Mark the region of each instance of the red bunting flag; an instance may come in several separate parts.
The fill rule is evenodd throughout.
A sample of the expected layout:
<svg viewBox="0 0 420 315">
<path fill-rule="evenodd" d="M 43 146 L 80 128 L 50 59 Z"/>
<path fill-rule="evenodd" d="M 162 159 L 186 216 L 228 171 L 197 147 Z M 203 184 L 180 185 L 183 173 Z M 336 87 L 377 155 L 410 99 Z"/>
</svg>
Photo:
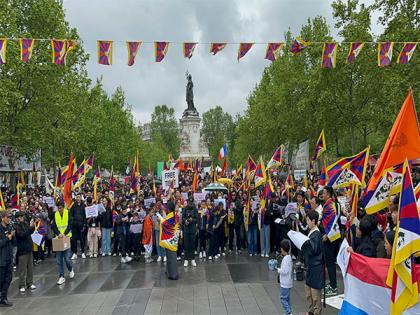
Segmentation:
<svg viewBox="0 0 420 315">
<path fill-rule="evenodd" d="M 5 38 L 1 38 L 0 41 L 0 65 L 6 63 L 6 57 L 7 39 Z"/>
<path fill-rule="evenodd" d="M 253 44 L 254 43 L 240 43 L 239 46 L 238 51 L 238 55 L 237 59 L 239 62 L 239 58 L 240 59 L 246 55 L 248 51 L 252 48 Z"/>
<path fill-rule="evenodd" d="M 382 42 L 378 43 L 378 66 L 381 67 L 385 67 L 390 65 L 392 60 L 392 52 L 394 43 L 392 42 Z"/>
<path fill-rule="evenodd" d="M 409 43 L 404 43 L 404 46 L 397 59 L 397 63 L 400 64 L 404 65 L 408 63 L 410 60 L 413 54 L 416 47 L 416 43 L 412 42 L 407 42 Z"/>
<path fill-rule="evenodd" d="M 290 50 L 293 54 L 295 54 L 299 53 L 305 49 L 311 44 L 308 42 L 303 41 L 300 37 L 296 37 L 296 38 L 292 43 Z"/>
<path fill-rule="evenodd" d="M 190 42 L 188 43 L 183 43 L 183 50 L 184 58 L 186 58 L 191 59 L 191 58 L 196 47 L 197 43 Z"/>
<path fill-rule="evenodd" d="M 335 68 L 336 64 L 336 57 L 338 46 L 338 44 L 334 42 L 330 43 L 325 42 L 324 45 L 322 57 L 322 65 L 321 63 L 322 68 L 327 68 L 332 69 L 330 68 Z"/>
<path fill-rule="evenodd" d="M 355 60 L 361 51 L 364 45 L 364 43 L 360 42 L 352 42 L 351 44 L 350 42 L 350 47 L 349 52 L 347 58 L 347 63 L 351 64 L 354 63 Z"/>
<path fill-rule="evenodd" d="M 29 62 L 32 56 L 32 55 L 34 44 L 35 41 L 32 39 L 24 38 L 20 38 L 19 40 L 21 52 L 21 61 L 25 62 Z"/>
<path fill-rule="evenodd" d="M 104 65 L 112 65 L 112 55 L 113 41 L 105 41 L 99 40 L 97 41 L 98 49 L 98 63 Z"/>
<path fill-rule="evenodd" d="M 135 59 L 138 51 L 141 45 L 141 42 L 127 42 L 128 60 L 128 66 L 130 66 L 134 65 Z"/>
<path fill-rule="evenodd" d="M 166 54 L 169 47 L 169 42 L 155 42 L 155 61 L 157 62 L 161 62 L 164 58 Z"/>
<path fill-rule="evenodd" d="M 226 47 L 227 43 L 211 43 L 211 45 L 210 52 L 214 55 L 215 55 L 220 51 Z"/>
<path fill-rule="evenodd" d="M 279 55 L 282 48 L 284 44 L 282 43 L 268 43 L 265 56 L 265 59 L 272 61 L 272 62 L 276 60 Z"/>
</svg>

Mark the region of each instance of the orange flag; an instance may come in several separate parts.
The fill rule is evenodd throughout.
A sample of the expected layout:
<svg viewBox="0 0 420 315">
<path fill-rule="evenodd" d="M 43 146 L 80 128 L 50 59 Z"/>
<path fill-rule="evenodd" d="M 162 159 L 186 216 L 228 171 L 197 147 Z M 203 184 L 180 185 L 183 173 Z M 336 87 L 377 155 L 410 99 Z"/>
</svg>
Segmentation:
<svg viewBox="0 0 420 315">
<path fill-rule="evenodd" d="M 63 195 L 64 201 L 67 208 L 71 208 L 70 207 L 72 203 L 72 175 L 74 171 L 74 160 L 73 153 L 71 153 L 69 161 L 69 163 L 67 171 L 67 176 L 64 184 Z"/>
<path fill-rule="evenodd" d="M 372 177 L 365 192 L 374 191 L 382 177 L 384 170 L 385 170 L 398 164 L 404 163 L 405 159 L 412 160 L 420 157 L 420 133 L 414 101 L 411 89 L 410 89 L 392 129 L 376 166 Z"/>
</svg>

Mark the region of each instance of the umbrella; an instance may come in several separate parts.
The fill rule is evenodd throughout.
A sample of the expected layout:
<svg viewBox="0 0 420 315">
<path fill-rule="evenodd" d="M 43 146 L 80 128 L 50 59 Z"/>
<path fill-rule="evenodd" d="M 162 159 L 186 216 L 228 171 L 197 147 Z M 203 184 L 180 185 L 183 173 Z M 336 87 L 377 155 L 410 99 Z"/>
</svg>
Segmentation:
<svg viewBox="0 0 420 315">
<path fill-rule="evenodd" d="M 220 178 L 216 181 L 219 183 L 226 185 L 231 186 L 233 183 L 232 179 L 226 178 Z"/>
<path fill-rule="evenodd" d="M 227 192 L 228 190 L 225 186 L 219 183 L 212 183 L 203 189 L 204 192 L 220 191 Z"/>
</svg>

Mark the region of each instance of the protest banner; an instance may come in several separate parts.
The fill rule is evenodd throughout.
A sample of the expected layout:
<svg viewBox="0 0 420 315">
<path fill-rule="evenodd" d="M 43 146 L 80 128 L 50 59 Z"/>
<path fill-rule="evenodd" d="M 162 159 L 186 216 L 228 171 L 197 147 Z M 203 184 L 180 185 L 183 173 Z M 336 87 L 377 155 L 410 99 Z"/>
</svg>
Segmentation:
<svg viewBox="0 0 420 315">
<path fill-rule="evenodd" d="M 146 209 L 149 209 L 152 203 L 156 203 L 156 199 L 154 198 L 149 198 L 144 200 L 144 204 Z"/>
<path fill-rule="evenodd" d="M 86 218 L 95 217 L 99 216 L 98 215 L 98 207 L 97 205 L 93 205 L 85 208 Z"/>
<path fill-rule="evenodd" d="M 218 199 L 214 199 L 214 205 L 217 206 L 220 204 L 218 203 L 222 203 L 225 210 L 226 210 L 226 200 L 224 198 L 220 198 Z"/>
<path fill-rule="evenodd" d="M 204 200 L 206 199 L 206 197 L 207 193 L 203 192 L 201 193 L 194 193 L 194 198 L 195 202 L 199 203 Z"/>
<path fill-rule="evenodd" d="M 179 170 L 177 169 L 173 169 L 175 170 L 166 170 L 162 171 L 162 187 L 164 190 L 168 190 L 171 186 L 173 182 L 173 188 L 178 188 L 179 186 L 178 175 L 179 177 Z"/>
<path fill-rule="evenodd" d="M 49 206 L 47 207 L 54 208 L 55 206 L 55 202 L 53 197 L 49 196 L 44 196 L 43 198 L 43 202 Z"/>
</svg>

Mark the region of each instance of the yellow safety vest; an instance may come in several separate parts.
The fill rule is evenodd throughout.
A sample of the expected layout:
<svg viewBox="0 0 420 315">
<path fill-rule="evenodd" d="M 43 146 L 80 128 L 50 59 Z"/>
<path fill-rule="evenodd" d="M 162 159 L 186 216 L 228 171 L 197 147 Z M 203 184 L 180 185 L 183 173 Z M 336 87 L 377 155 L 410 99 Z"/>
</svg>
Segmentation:
<svg viewBox="0 0 420 315">
<path fill-rule="evenodd" d="M 61 234 L 65 235 L 64 233 L 67 228 L 68 224 L 69 211 L 66 209 L 64 209 L 63 214 L 63 216 L 61 216 L 58 210 L 56 211 L 55 216 L 55 221 L 57 228 Z M 70 232 L 65 236 L 71 237 L 72 235 L 72 233 Z"/>
</svg>

